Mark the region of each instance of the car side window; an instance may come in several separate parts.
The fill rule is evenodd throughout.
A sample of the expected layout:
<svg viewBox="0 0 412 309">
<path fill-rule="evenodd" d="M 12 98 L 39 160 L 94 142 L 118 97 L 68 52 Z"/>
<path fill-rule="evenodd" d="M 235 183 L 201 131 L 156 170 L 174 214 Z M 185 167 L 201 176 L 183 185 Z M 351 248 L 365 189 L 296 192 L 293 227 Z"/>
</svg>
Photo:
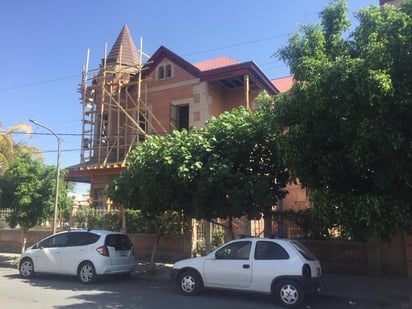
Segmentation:
<svg viewBox="0 0 412 309">
<path fill-rule="evenodd" d="M 256 260 L 272 260 L 289 259 L 289 255 L 285 249 L 277 243 L 268 241 L 258 241 L 256 244 L 255 252 L 254 256 Z"/>
<path fill-rule="evenodd" d="M 215 257 L 217 259 L 238 259 L 245 260 L 249 259 L 251 248 L 251 241 L 241 241 L 233 243 L 227 245 L 220 249 L 216 252 Z"/>
<path fill-rule="evenodd" d="M 61 247 L 65 247 L 67 243 L 68 237 L 69 236 L 68 233 L 65 233 L 61 234 L 57 234 L 42 241 L 39 245 L 40 248 L 46 248 Z"/>
</svg>

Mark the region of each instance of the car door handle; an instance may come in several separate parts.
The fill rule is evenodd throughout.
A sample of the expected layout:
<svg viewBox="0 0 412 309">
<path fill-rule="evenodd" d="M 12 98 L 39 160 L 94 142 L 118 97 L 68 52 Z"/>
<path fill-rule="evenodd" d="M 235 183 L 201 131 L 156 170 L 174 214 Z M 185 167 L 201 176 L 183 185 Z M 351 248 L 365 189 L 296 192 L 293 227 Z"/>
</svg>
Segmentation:
<svg viewBox="0 0 412 309">
<path fill-rule="evenodd" d="M 250 267 L 250 265 L 248 264 L 243 264 L 243 268 L 245 269 L 249 269 Z"/>
</svg>

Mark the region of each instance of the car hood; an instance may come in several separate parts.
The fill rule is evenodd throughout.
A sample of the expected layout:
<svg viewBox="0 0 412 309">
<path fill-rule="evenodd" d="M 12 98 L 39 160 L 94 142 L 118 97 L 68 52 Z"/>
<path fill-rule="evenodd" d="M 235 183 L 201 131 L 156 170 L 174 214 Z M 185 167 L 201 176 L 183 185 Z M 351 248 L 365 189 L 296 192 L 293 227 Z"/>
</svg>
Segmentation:
<svg viewBox="0 0 412 309">
<path fill-rule="evenodd" d="M 201 256 L 203 257 L 198 257 L 180 260 L 174 263 L 174 264 L 173 268 L 180 269 L 178 268 L 182 268 L 182 266 L 186 267 L 188 266 L 192 266 L 194 267 L 203 265 L 205 260 L 208 257 L 206 256 Z"/>
</svg>

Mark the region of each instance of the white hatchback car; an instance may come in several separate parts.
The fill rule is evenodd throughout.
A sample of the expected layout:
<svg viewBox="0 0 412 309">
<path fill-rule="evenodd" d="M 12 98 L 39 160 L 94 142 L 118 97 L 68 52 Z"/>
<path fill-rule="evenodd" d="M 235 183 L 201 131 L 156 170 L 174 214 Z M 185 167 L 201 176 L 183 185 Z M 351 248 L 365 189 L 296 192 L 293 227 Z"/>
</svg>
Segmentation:
<svg viewBox="0 0 412 309">
<path fill-rule="evenodd" d="M 266 293 L 272 293 L 281 305 L 289 307 L 296 307 L 302 304 L 305 294 L 314 294 L 320 291 L 321 285 L 321 265 L 314 255 L 298 241 L 285 239 L 259 238 L 244 238 L 228 242 L 206 256 L 182 260 L 175 263 L 170 273 L 172 280 L 176 282 L 181 292 L 185 295 L 196 295 L 203 287 L 210 288 L 217 288 Z"/>
<path fill-rule="evenodd" d="M 102 230 L 72 230 L 58 233 L 50 236 L 40 241 L 26 250 L 20 257 L 17 265 L 21 276 L 27 278 L 31 277 L 36 273 L 51 273 L 69 275 L 77 275 L 82 283 L 93 283 L 98 275 L 128 273 L 133 270 L 136 264 L 136 260 L 132 243 L 129 237 L 124 233 Z"/>
</svg>

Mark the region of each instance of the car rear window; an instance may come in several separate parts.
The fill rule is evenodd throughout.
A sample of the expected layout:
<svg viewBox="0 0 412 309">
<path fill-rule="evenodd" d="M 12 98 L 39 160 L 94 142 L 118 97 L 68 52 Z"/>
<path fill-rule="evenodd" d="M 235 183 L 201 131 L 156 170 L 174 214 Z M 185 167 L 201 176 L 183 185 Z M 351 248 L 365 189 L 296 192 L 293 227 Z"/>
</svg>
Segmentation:
<svg viewBox="0 0 412 309">
<path fill-rule="evenodd" d="M 311 251 L 302 244 L 300 242 L 294 241 L 292 243 L 294 246 L 303 257 L 307 260 L 312 261 L 317 260 L 317 259 Z"/>
<path fill-rule="evenodd" d="M 105 245 L 108 246 L 113 247 L 117 250 L 130 250 L 132 247 L 132 243 L 127 235 L 123 234 L 110 234 L 106 236 Z"/>
<path fill-rule="evenodd" d="M 93 233 L 87 232 L 71 232 L 69 236 L 68 245 L 69 246 L 83 246 L 92 244 L 96 242 L 97 242 L 100 237 L 99 235 Z"/>
</svg>

